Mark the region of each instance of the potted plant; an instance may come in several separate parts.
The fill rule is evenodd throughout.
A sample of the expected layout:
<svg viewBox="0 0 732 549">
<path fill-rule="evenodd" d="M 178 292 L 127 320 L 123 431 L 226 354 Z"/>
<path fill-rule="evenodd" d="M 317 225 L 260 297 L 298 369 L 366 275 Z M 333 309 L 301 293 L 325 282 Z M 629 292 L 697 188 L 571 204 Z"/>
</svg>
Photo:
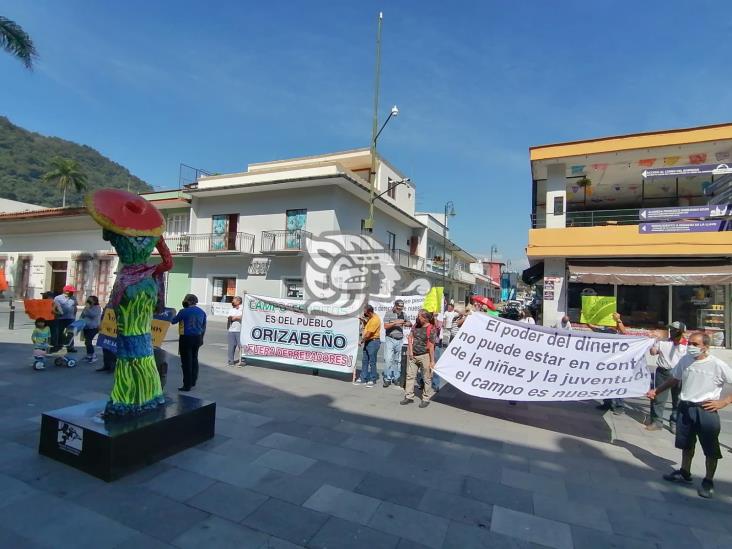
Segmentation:
<svg viewBox="0 0 732 549">
<path fill-rule="evenodd" d="M 583 188 L 590 187 L 592 184 L 591 180 L 585 175 L 577 181 L 577 185 Z"/>
</svg>

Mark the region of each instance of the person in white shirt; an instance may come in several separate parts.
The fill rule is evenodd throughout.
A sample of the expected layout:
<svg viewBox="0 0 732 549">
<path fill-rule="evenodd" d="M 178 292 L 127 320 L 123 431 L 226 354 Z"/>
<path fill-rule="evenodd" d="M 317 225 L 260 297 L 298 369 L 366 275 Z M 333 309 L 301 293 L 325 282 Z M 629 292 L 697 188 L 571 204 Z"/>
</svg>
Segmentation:
<svg viewBox="0 0 732 549">
<path fill-rule="evenodd" d="M 732 382 L 732 368 L 721 360 L 708 354 L 711 340 L 708 334 L 696 333 L 690 337 L 687 348 L 687 354 L 680 359 L 672 371 L 672 378 L 657 388 L 648 391 L 647 398 L 656 399 L 657 395 L 681 382 L 679 410 L 675 442 L 675 447 L 682 450 L 682 460 L 680 469 L 664 475 L 664 479 L 671 482 L 691 483 L 691 465 L 695 450 L 696 441 L 698 437 L 706 459 L 706 475 L 697 491 L 701 497 L 712 498 L 714 491 L 713 480 L 718 461 L 722 456 L 719 443 L 719 435 L 721 426 L 718 411 L 732 403 L 732 394 L 720 399 L 723 386 Z"/>
<path fill-rule="evenodd" d="M 536 323 L 531 312 L 528 308 L 525 308 L 522 312 L 522 318 L 518 321 L 521 322 L 531 324 L 536 324 Z"/>
<path fill-rule="evenodd" d="M 559 322 L 556 323 L 555 327 L 560 329 L 567 330 L 572 330 L 572 326 L 569 318 L 567 314 L 563 315 Z"/>
<path fill-rule="evenodd" d="M 460 317 L 460 313 L 454 310 L 454 304 L 451 302 L 448 306 L 446 312 L 441 316 L 442 324 L 442 343 L 445 348 L 448 345 L 456 335 L 458 326 L 456 320 Z"/>
<path fill-rule="evenodd" d="M 232 302 L 232 306 L 228 312 L 228 326 L 227 330 L 228 346 L 228 365 L 233 366 L 237 364 L 236 355 L 237 348 L 241 349 L 240 337 L 242 316 L 243 312 L 242 299 L 238 296 L 233 298 Z M 244 360 L 242 357 L 240 365 L 244 366 Z"/>
<path fill-rule="evenodd" d="M 676 320 L 668 326 L 670 337 L 666 340 L 657 342 L 650 351 L 650 354 L 657 357 L 657 366 L 654 377 L 654 387 L 658 388 L 672 377 L 672 371 L 682 357 L 686 355 L 687 346 L 682 343 L 686 325 Z M 664 409 L 668 400 L 669 392 L 664 392 L 657 398 L 651 401 L 650 410 L 650 419 L 646 429 L 651 431 L 662 430 Z M 676 424 L 680 387 L 677 383 L 670 390 L 672 401 L 672 409 L 669 426 L 672 433 L 676 432 Z"/>
</svg>

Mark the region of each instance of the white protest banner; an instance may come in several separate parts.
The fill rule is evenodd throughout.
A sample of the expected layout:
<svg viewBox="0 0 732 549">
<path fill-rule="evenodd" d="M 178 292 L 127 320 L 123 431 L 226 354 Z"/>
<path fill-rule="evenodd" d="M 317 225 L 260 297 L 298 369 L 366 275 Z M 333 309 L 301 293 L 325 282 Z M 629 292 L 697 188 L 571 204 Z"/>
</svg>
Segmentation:
<svg viewBox="0 0 732 549">
<path fill-rule="evenodd" d="M 395 300 L 402 300 L 404 303 L 404 315 L 407 320 L 413 323 L 416 321 L 417 314 L 423 305 L 425 297 L 422 295 L 411 295 L 407 296 L 397 296 L 387 301 L 377 301 L 369 302 L 373 305 L 375 313 L 380 317 L 382 321 L 380 338 L 383 343 L 385 339 L 384 318 L 386 313 L 392 310 Z M 411 330 L 409 327 L 403 327 L 404 336 L 403 341 L 405 346 L 407 343 L 407 338 Z"/>
<path fill-rule="evenodd" d="M 223 317 L 228 317 L 229 312 L 232 307 L 231 303 L 223 302 L 211 302 L 211 312 L 212 316 Z"/>
<path fill-rule="evenodd" d="M 644 395 L 649 388 L 650 376 L 644 356 L 655 341 L 650 338 L 570 331 L 536 326 L 474 312 L 467 319 L 436 365 L 436 373 L 462 391 L 471 395 L 485 398 L 521 401 L 565 401 L 608 398 L 624 398 Z"/>
<path fill-rule="evenodd" d="M 298 366 L 351 373 L 355 364 L 359 340 L 359 322 L 357 317 L 345 317 L 308 314 L 302 310 L 303 301 L 255 296 L 248 294 L 244 298 L 244 311 L 242 317 L 241 342 L 244 356 L 262 360 Z"/>
</svg>

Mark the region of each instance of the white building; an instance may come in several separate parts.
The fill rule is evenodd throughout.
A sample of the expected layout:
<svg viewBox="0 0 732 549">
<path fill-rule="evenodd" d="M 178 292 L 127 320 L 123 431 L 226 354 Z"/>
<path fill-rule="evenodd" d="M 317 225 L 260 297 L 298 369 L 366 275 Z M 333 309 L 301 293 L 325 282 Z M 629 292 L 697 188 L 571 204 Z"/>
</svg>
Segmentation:
<svg viewBox="0 0 732 549">
<path fill-rule="evenodd" d="M 255 164 L 242 173 L 205 177 L 185 190 L 192 197 L 189 234 L 180 238 L 188 242 L 203 241 L 202 249 L 186 252 L 194 256 L 191 289 L 203 304 L 224 300 L 243 292 L 279 297 L 302 297 L 301 258 L 308 236 L 330 231 L 363 233 L 370 197 L 368 177 L 371 161 L 369 150 L 365 149 L 318 156 Z M 384 159 L 378 158 L 375 181 L 375 195 L 382 193 L 374 202 L 374 229 L 372 236 L 388 247 L 406 282 L 419 277 L 428 277 L 434 285 L 441 285 L 443 269 L 446 269 L 446 284 L 461 301 L 466 298 L 475 279 L 467 272 L 467 265 L 475 259 L 448 240 L 447 253 L 443 253 L 442 225 L 429 214 L 415 214 L 415 186 Z M 436 264 L 435 259 L 446 256 L 450 258 L 454 252 L 457 262 L 454 269 Z"/>
<path fill-rule="evenodd" d="M 368 148 L 318 156 L 252 164 L 245 172 L 203 177 L 182 191 L 165 191 L 145 194 L 166 216 L 166 239 L 175 259 L 175 268 L 168 274 L 167 301 L 175 306 L 186 292 L 197 294 L 200 304 L 212 311 L 219 309 L 214 304 L 228 301 L 245 292 L 273 297 L 302 297 L 301 261 L 308 237 L 330 231 L 362 233 L 369 212 L 370 188 L 368 177 L 371 161 Z M 28 213 L 0 214 L 0 268 L 4 267 L 18 296 L 39 297 L 44 291 L 59 290 L 66 282 L 76 285 L 84 296 L 95 292 L 103 302 L 109 292 L 117 264 L 113 249 L 101 237 L 101 230 L 81 208 L 57 208 Z M 439 215 L 415 212 L 416 186 L 384 159 L 379 158 L 376 167 L 373 237 L 389 249 L 405 285 L 417 278 L 427 278 L 433 286 L 446 286 L 447 295 L 459 304 L 469 296 L 477 279 L 468 266 L 477 260 L 451 241 Z"/>
</svg>

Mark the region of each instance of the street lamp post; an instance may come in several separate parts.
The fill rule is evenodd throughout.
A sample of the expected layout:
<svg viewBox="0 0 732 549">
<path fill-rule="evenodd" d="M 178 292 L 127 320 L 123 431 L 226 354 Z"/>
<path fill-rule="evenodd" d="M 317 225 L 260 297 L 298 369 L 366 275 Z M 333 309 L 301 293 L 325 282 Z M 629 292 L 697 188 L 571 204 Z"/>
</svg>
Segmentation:
<svg viewBox="0 0 732 549">
<path fill-rule="evenodd" d="M 376 148 L 377 140 L 392 117 L 399 116 L 399 111 L 398 106 L 394 105 L 385 121 L 377 132 L 373 136 L 371 146 L 371 165 L 369 177 L 370 183 L 369 217 L 364 223 L 364 228 L 370 232 L 373 232 L 374 208 L 375 199 L 389 191 L 389 189 L 375 196 L 376 187 L 377 153 Z M 408 182 L 409 177 L 400 181 L 399 183 Z M 376 123 L 377 119 L 375 115 L 374 122 Z M 377 125 L 374 124 L 374 131 Z"/>
<path fill-rule="evenodd" d="M 490 252 L 489 270 L 490 268 L 489 277 L 493 285 L 494 281 L 492 276 L 493 272 L 493 256 L 494 252 L 498 254 L 498 249 L 496 245 L 492 243 L 491 247 Z M 491 293 L 495 299 L 495 291 L 492 284 L 491 287 Z M 499 285 L 500 283 L 500 274 L 499 276 Z M 499 271 L 500 273 L 500 268 Z"/>
<path fill-rule="evenodd" d="M 444 209 L 443 238 L 443 271 L 442 275 L 443 281 L 443 299 L 445 299 L 446 278 L 447 270 L 447 258 L 446 254 L 447 250 L 447 241 L 446 234 L 447 230 L 448 216 L 455 216 L 454 204 L 452 201 L 448 201 L 445 205 Z"/>
</svg>

